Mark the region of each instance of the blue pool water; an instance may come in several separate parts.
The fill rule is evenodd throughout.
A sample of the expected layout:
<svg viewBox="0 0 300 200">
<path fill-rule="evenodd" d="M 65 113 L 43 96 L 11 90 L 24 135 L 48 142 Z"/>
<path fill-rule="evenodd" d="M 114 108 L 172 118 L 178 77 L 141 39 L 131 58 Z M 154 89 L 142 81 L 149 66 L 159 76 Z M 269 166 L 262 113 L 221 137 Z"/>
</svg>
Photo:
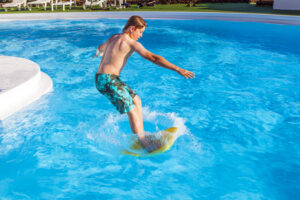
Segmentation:
<svg viewBox="0 0 300 200">
<path fill-rule="evenodd" d="M 121 116 L 110 103 L 94 88 L 94 76 L 100 59 L 91 59 L 98 45 L 106 40 L 110 35 L 120 32 L 126 20 L 104 20 L 0 22 L 0 55 L 23 57 L 34 61 L 53 79 L 54 91 L 0 123 L 0 199 L 187 199 L 262 200 L 266 199 L 287 200 L 296 199 L 300 192 L 300 39 L 300 26 L 201 20 L 180 21 L 172 20 L 147 20 L 149 26 L 140 42 L 149 50 L 164 57 L 178 66 L 195 72 L 196 78 L 192 80 L 186 80 L 175 73 L 159 67 L 135 54 L 129 60 L 121 76 L 124 81 L 136 91 L 141 98 L 144 108 L 145 128 L 152 133 L 171 126 L 180 126 L 178 139 L 170 150 L 159 156 L 147 158 L 139 158 L 121 155 L 120 151 L 132 134 L 125 114 Z"/>
</svg>

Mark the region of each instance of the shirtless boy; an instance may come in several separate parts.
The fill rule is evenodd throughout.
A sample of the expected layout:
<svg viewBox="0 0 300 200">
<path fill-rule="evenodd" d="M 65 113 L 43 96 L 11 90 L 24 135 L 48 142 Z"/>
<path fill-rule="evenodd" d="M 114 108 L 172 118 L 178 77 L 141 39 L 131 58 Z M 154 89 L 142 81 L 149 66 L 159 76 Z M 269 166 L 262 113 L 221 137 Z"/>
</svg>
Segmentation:
<svg viewBox="0 0 300 200">
<path fill-rule="evenodd" d="M 143 124 L 141 99 L 138 96 L 130 87 L 120 80 L 119 76 L 128 59 L 133 54 L 131 53 L 136 52 L 144 58 L 160 66 L 174 71 L 188 79 L 194 78 L 194 73 L 180 68 L 169 62 L 162 57 L 154 54 L 145 49 L 137 40 L 142 37 L 144 31 L 147 25 L 145 21 L 140 16 L 131 16 L 123 29 L 123 33 L 113 35 L 103 44 L 99 46 L 96 53 L 93 58 L 96 57 L 103 56 L 102 57 L 95 79 L 96 88 L 101 93 L 111 101 L 111 102 L 121 114 L 127 113 L 132 132 L 137 135 L 139 140 L 146 150 L 150 152 L 159 147 L 154 145 L 145 137 Z"/>
</svg>

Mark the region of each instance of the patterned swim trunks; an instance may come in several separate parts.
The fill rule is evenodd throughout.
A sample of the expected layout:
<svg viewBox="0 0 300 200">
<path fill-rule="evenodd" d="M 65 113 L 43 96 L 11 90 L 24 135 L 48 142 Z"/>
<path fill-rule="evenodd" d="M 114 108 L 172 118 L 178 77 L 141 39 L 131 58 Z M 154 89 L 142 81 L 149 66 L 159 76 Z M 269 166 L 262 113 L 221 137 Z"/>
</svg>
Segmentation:
<svg viewBox="0 0 300 200">
<path fill-rule="evenodd" d="M 126 113 L 131 110 L 134 106 L 133 99 L 135 97 L 136 93 L 128 86 L 123 82 L 120 80 L 119 76 L 111 74 L 96 74 L 95 78 L 95 82 L 97 90 L 110 100 L 111 102 L 121 114 Z"/>
</svg>

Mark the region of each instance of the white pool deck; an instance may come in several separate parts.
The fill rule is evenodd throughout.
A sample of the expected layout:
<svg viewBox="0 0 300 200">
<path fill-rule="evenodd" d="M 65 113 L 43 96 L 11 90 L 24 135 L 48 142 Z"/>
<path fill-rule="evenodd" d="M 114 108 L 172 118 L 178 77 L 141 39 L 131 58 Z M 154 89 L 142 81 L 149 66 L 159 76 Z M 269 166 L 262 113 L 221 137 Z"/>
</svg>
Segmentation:
<svg viewBox="0 0 300 200">
<path fill-rule="evenodd" d="M 0 120 L 2 120 L 16 112 L 39 98 L 44 94 L 52 90 L 53 84 L 51 78 L 46 74 L 40 71 L 40 67 L 35 63 L 29 60 L 23 58 L 11 57 L 0 55 Z M 199 20 L 203 19 L 210 20 L 235 21 L 246 22 L 254 22 L 269 23 L 287 25 L 300 25 L 300 16 L 274 15 L 265 14 L 229 13 L 215 13 L 209 12 L 205 13 L 187 12 L 92 12 L 69 12 L 67 13 L 34 13 L 0 14 L 0 23 L 10 21 L 10 22 L 24 20 L 40 20 L 81 19 L 127 19 L 133 15 L 139 15 L 146 19 L 167 19 L 190 20 Z"/>
<path fill-rule="evenodd" d="M 279 24 L 300 25 L 300 16 L 279 15 L 265 14 L 236 13 L 227 13 L 205 12 L 156 12 L 146 11 L 140 12 L 136 11 L 132 12 L 123 12 L 79 12 L 57 13 L 36 13 L 4 14 L 0 14 L 0 21 L 30 20 L 42 20 L 73 19 L 99 19 L 103 18 L 118 19 L 127 19 L 133 15 L 139 15 L 146 19 L 178 19 L 187 20 L 200 19 L 217 20 L 234 21 L 255 22 L 272 23 Z"/>
</svg>

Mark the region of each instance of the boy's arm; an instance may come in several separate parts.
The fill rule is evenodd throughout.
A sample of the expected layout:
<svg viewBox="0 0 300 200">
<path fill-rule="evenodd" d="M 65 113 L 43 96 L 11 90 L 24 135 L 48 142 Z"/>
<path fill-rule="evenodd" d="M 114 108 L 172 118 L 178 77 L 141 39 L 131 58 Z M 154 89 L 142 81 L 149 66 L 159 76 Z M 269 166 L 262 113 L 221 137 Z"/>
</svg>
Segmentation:
<svg viewBox="0 0 300 200">
<path fill-rule="evenodd" d="M 139 42 L 135 42 L 134 44 L 134 48 L 136 52 L 142 56 L 144 58 L 158 65 L 171 70 L 175 71 L 179 74 L 183 76 L 188 79 L 189 78 L 191 79 L 195 77 L 193 72 L 191 72 L 187 70 L 182 69 L 175 65 L 171 63 L 161 56 L 153 54 L 142 46 Z"/>
<path fill-rule="evenodd" d="M 99 45 L 97 49 L 96 54 L 92 57 L 94 58 L 95 57 L 99 57 L 103 56 L 104 48 L 105 50 L 106 43 Z"/>
</svg>

